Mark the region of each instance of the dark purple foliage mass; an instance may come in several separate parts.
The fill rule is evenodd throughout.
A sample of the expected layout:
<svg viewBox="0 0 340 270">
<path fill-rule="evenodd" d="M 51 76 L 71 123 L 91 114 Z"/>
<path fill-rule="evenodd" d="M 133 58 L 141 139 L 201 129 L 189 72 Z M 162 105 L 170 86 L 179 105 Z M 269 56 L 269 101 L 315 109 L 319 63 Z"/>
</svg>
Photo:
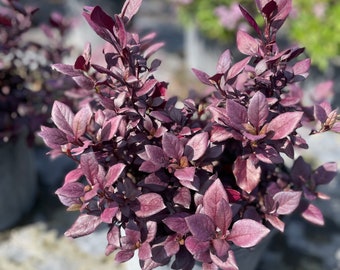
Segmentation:
<svg viewBox="0 0 340 270">
<path fill-rule="evenodd" d="M 38 25 L 34 25 L 32 21 L 33 17 L 41 12 L 37 8 L 27 7 L 15 0 L 0 0 L 0 144 L 5 143 L 15 138 L 24 132 L 26 132 L 28 144 L 32 144 L 34 140 L 34 133 L 39 130 L 42 123 L 46 125 L 50 117 L 52 105 L 55 99 L 59 99 L 67 100 L 63 96 L 65 90 L 76 86 L 73 81 L 66 77 L 52 70 L 50 66 L 51 64 L 59 61 L 71 51 L 65 44 L 65 35 L 70 26 L 70 21 L 66 19 L 58 13 L 52 13 L 47 23 L 42 22 Z"/>
<path fill-rule="evenodd" d="M 73 78 L 80 86 L 88 91 L 80 110 L 74 112 L 64 103 L 56 101 L 51 112 L 55 127 L 42 126 L 40 135 L 51 149 L 52 156 L 67 155 L 77 163 L 78 167 L 67 174 L 63 186 L 56 191 L 61 202 L 71 210 L 79 210 L 81 214 L 65 235 L 71 237 L 78 237 L 92 233 L 103 222 L 108 226 L 106 255 L 115 252 L 117 262 L 126 262 L 137 252 L 142 269 L 152 269 L 158 266 L 168 264 L 173 256 L 172 269 L 191 269 L 196 261 L 202 263 L 204 269 L 238 269 L 232 246 L 247 248 L 257 245 L 273 228 L 284 231 L 283 217 L 297 210 L 307 220 L 320 225 L 324 223 L 322 212 L 312 203 L 315 199 L 328 197 L 317 191 L 317 186 L 329 183 L 336 175 L 336 163 L 327 163 L 314 170 L 302 157 L 295 158 L 294 149 L 309 147 L 298 131 L 300 127 L 316 124 L 312 134 L 331 130 L 339 132 L 336 110 L 332 110 L 324 94 L 320 90 L 314 106 L 302 105 L 303 92 L 297 84 L 306 78 L 310 65 L 310 59 L 302 59 L 303 47 L 280 50 L 276 42 L 276 35 L 291 10 L 291 0 L 257 0 L 256 4 L 264 19 L 263 29 L 259 27 L 254 18 L 240 5 L 241 12 L 255 32 L 255 37 L 243 31 L 237 32 L 237 45 L 240 52 L 247 56 L 234 64 L 229 49 L 222 54 L 217 64 L 216 74 L 211 76 L 202 71 L 193 70 L 201 82 L 214 89 L 208 96 L 195 100 L 186 98 L 179 107 L 177 97 L 166 98 L 167 83 L 158 81 L 154 74 L 161 61 L 155 59 L 150 64 L 150 58 L 163 44 L 153 42 L 154 33 L 143 37 L 129 32 L 125 26 L 137 12 L 142 0 L 127 0 L 119 15 L 109 16 L 98 6 L 84 8 L 83 16 L 96 33 L 108 43 L 103 52 L 106 65 L 98 65 L 91 58 L 91 47 L 86 45 L 84 53 L 76 59 L 74 65 L 54 64 L 54 69 Z M 295 161 L 290 169 L 284 162 L 287 157 Z"/>
</svg>

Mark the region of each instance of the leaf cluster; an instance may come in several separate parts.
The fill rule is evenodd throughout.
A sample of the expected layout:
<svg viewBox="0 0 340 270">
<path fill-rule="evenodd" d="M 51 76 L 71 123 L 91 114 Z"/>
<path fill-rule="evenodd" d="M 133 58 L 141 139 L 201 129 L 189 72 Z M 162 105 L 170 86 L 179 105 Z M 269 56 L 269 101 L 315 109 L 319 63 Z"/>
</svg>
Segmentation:
<svg viewBox="0 0 340 270">
<path fill-rule="evenodd" d="M 204 269 L 238 269 L 232 246 L 250 248 L 257 244 L 274 228 L 284 232 L 283 217 L 297 211 L 307 220 L 320 225 L 324 222 L 322 212 L 312 203 L 316 198 L 326 199 L 326 195 L 317 191 L 318 185 L 328 184 L 336 175 L 336 163 L 330 162 L 313 169 L 302 157 L 295 158 L 295 149 L 309 147 L 299 132 L 300 127 L 315 124 L 311 134 L 329 131 L 339 132 L 340 127 L 336 110 L 332 110 L 327 99 L 332 83 L 326 83 L 318 87 L 312 107 L 303 105 L 303 92 L 298 83 L 306 78 L 310 65 L 310 59 L 298 59 L 305 49 L 297 47 L 281 50 L 276 43 L 276 35 L 291 10 L 291 0 L 255 0 L 256 5 L 264 20 L 264 28 L 259 27 L 252 15 L 243 7 L 239 6 L 243 15 L 256 34 L 255 38 L 242 30 L 237 33 L 237 48 L 246 57 L 234 64 L 230 51 L 226 50 L 218 61 L 215 74 L 209 75 L 202 71 L 193 70 L 200 81 L 211 88 L 210 94 L 201 98 L 180 101 L 175 97 L 167 98 L 166 93 L 167 83 L 157 80 L 154 74 L 161 61 L 149 59 L 163 44 L 153 42 L 154 33 L 143 37 L 128 31 L 125 25 L 131 20 L 142 4 L 142 0 L 127 0 L 120 14 L 110 16 L 98 6 L 84 8 L 83 15 L 94 31 L 108 43 L 103 50 L 105 65 L 99 64 L 91 58 L 91 46 L 87 44 L 83 52 L 72 65 L 58 63 L 53 65 L 56 70 L 73 78 L 79 86 L 87 91 L 80 109 L 74 112 L 64 103 L 56 100 L 52 109 L 52 117 L 55 127 L 42 126 L 40 135 L 51 149 L 51 156 L 67 155 L 79 165 L 67 174 L 63 185 L 56 192 L 61 202 L 71 210 L 80 211 L 79 217 L 65 235 L 71 237 L 78 237 L 92 233 L 102 222 L 108 226 L 106 255 L 115 252 L 116 261 L 125 262 L 138 253 L 141 269 L 150 269 L 167 264 L 174 258 L 171 267 L 175 269 L 191 269 L 196 261 L 202 263 Z M 290 169 L 285 163 L 286 157 L 294 161 Z"/>
</svg>

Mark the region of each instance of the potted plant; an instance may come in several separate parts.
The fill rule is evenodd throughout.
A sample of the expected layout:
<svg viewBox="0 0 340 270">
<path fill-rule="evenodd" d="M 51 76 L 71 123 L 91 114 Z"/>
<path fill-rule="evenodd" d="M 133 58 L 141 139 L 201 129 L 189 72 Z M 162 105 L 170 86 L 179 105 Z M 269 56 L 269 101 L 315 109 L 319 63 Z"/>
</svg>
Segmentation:
<svg viewBox="0 0 340 270">
<path fill-rule="evenodd" d="M 101 65 L 91 59 L 91 45 L 86 45 L 83 54 L 76 59 L 73 65 L 58 63 L 53 65 L 54 69 L 73 78 L 88 90 L 81 108 L 76 111 L 58 100 L 54 103 L 51 114 L 55 127 L 42 126 L 39 134 L 50 148 L 53 156 L 66 155 L 75 161 L 78 167 L 66 174 L 64 184 L 56 192 L 61 202 L 71 211 L 79 211 L 80 215 L 64 235 L 75 238 L 90 234 L 102 223 L 108 228 L 106 254 L 115 253 L 116 262 L 127 262 L 137 253 L 141 269 L 150 269 L 171 263 L 172 269 L 192 269 L 196 263 L 205 269 L 237 269 L 243 257 L 234 259 L 239 247 L 250 253 L 273 230 L 284 231 L 285 217 L 297 211 L 304 219 L 321 226 L 324 222 L 322 213 L 312 202 L 317 199 L 327 199 L 326 195 L 317 191 L 318 185 L 328 184 L 337 174 L 336 163 L 330 162 L 313 169 L 301 156 L 295 156 L 296 149 L 305 149 L 309 146 L 299 132 L 302 127 L 310 127 L 312 136 L 328 131 L 340 132 L 337 110 L 332 110 L 327 98 L 328 91 L 319 91 L 312 105 L 303 105 L 303 92 L 299 85 L 308 75 L 310 59 L 303 59 L 304 48 L 295 47 L 281 50 L 276 43 L 276 35 L 291 10 L 291 1 L 254 1 L 264 20 L 263 28 L 259 27 L 252 15 L 241 5 L 239 10 L 254 31 L 256 38 L 239 29 L 236 37 L 238 50 L 246 57 L 233 64 L 230 51 L 226 50 L 219 58 L 215 74 L 211 75 L 193 68 L 193 71 L 200 81 L 208 87 L 207 93 L 180 101 L 175 97 L 166 97 L 167 83 L 157 80 L 155 71 L 160 64 L 159 60 L 151 57 L 163 44 L 152 42 L 154 33 L 143 37 L 127 31 L 125 26 L 139 10 L 142 0 L 127 0 L 120 14 L 110 16 L 99 7 L 84 7 L 83 16 L 92 28 L 107 44 L 103 50 L 105 64 Z M 250 262 L 245 269 L 256 266 Z"/>
<path fill-rule="evenodd" d="M 68 54 L 69 50 L 64 44 L 64 37 L 70 23 L 59 14 L 55 13 L 51 14 L 50 24 L 42 24 L 35 28 L 31 20 L 38 9 L 24 6 L 16 1 L 1 1 L 0 6 L 0 144 L 0 161 L 1 183 L 3 187 L 0 192 L 0 229 L 4 229 L 16 223 L 34 204 L 37 191 L 37 177 L 34 159 L 33 147 L 35 143 L 35 134 L 42 124 L 48 125 L 49 117 L 54 99 L 66 101 L 62 98 L 63 92 L 61 88 L 74 87 L 74 83 L 66 77 L 50 69 L 50 64 L 58 61 L 62 61 L 62 57 Z M 48 42 L 47 36 L 52 41 Z"/>
</svg>

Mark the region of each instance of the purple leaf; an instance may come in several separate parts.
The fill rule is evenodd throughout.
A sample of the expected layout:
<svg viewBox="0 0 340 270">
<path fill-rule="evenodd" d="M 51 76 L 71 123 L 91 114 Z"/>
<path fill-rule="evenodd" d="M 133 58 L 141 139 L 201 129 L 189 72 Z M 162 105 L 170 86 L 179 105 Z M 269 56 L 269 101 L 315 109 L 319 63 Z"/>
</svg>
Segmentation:
<svg viewBox="0 0 340 270">
<path fill-rule="evenodd" d="M 275 133 L 271 139 L 273 140 L 277 140 L 282 139 L 286 137 L 292 133 L 297 127 L 301 120 L 303 115 L 303 112 L 288 112 L 280 114 L 276 117 L 268 124 L 267 128 L 267 132 L 271 131 Z"/>
<path fill-rule="evenodd" d="M 240 10 L 242 13 L 244 17 L 253 28 L 259 36 L 260 38 L 262 35 L 262 33 L 258 25 L 255 20 L 249 13 L 242 5 L 239 5 Z"/>
<path fill-rule="evenodd" d="M 213 263 L 220 269 L 233 270 L 237 270 L 239 269 L 237 265 L 236 259 L 234 255 L 234 253 L 231 249 L 228 251 L 227 260 L 222 260 L 217 256 L 210 251 L 210 257 Z"/>
<path fill-rule="evenodd" d="M 216 69 L 217 73 L 219 73 L 223 74 L 227 72 L 231 65 L 231 55 L 229 49 L 225 51 L 224 51 L 221 56 L 220 56 L 217 64 L 217 68 Z"/>
<path fill-rule="evenodd" d="M 105 187 L 109 187 L 115 183 L 118 179 L 125 168 L 126 165 L 122 163 L 117 163 L 110 167 L 106 175 L 106 180 Z"/>
<path fill-rule="evenodd" d="M 67 75 L 71 77 L 75 77 L 79 76 L 83 74 L 83 72 L 74 68 L 73 65 L 63 64 L 54 64 L 53 63 L 52 68 L 61 73 Z"/>
<path fill-rule="evenodd" d="M 64 181 L 65 183 L 69 183 L 77 181 L 83 174 L 83 172 L 81 168 L 76 168 L 76 169 L 69 171 L 66 175 Z"/>
<path fill-rule="evenodd" d="M 335 162 L 328 162 L 330 163 L 326 163 L 319 167 L 313 172 L 312 177 L 317 185 L 330 183 L 337 174 L 337 163 Z"/>
<path fill-rule="evenodd" d="M 173 202 L 182 206 L 185 208 L 189 209 L 191 204 L 191 194 L 189 189 L 185 187 L 182 187 L 178 189 L 176 194 L 173 198 Z"/>
<path fill-rule="evenodd" d="M 270 231 L 269 229 L 260 223 L 256 221 L 249 219 L 242 219 L 235 222 L 230 233 L 227 238 L 228 241 L 232 241 L 235 245 L 245 248 L 253 247 L 254 246 L 260 242 Z"/>
<path fill-rule="evenodd" d="M 111 39 L 110 31 L 112 33 L 114 25 L 114 20 L 107 14 L 98 6 L 94 6 L 96 7 L 85 7 L 84 10 L 83 15 L 86 20 L 93 30 L 102 38 L 107 41 L 111 43 L 112 41 L 112 37 Z"/>
<path fill-rule="evenodd" d="M 85 106 L 78 111 L 74 117 L 72 125 L 73 132 L 75 139 L 77 139 L 84 134 L 91 119 L 92 113 L 92 111 L 89 105 L 88 105 L 86 106 Z"/>
<path fill-rule="evenodd" d="M 250 158 L 245 159 L 241 157 L 238 157 L 234 163 L 233 172 L 235 176 L 237 185 L 242 189 L 248 193 L 250 193 L 253 191 L 260 181 L 261 171 L 261 167 L 256 167 L 253 160 Z"/>
<path fill-rule="evenodd" d="M 203 205 L 205 214 L 209 216 L 212 220 L 216 221 L 219 217 L 221 213 L 217 211 L 221 210 L 219 204 L 222 200 L 228 203 L 228 196 L 223 185 L 220 180 L 221 179 L 216 179 L 210 186 L 203 196 Z M 226 223 L 230 222 L 225 227 L 229 227 L 231 220 L 231 211 L 230 207 L 226 207 L 225 212 L 222 213 L 227 217 L 225 221 Z M 224 224 L 222 227 L 218 227 L 222 230 L 224 228 Z M 216 223 L 217 226 L 222 225 Z"/>
<path fill-rule="evenodd" d="M 262 144 L 261 146 L 256 148 L 255 151 L 256 157 L 263 162 L 270 164 L 279 164 L 284 162 L 284 160 L 283 159 L 275 148 L 269 145 L 265 145 L 263 149 Z"/>
<path fill-rule="evenodd" d="M 238 74 L 242 72 L 245 67 L 251 59 L 251 57 L 249 56 L 242 60 L 241 60 L 233 65 L 228 71 L 227 77 L 228 79 L 232 79 L 238 75 Z"/>
<path fill-rule="evenodd" d="M 148 80 L 144 83 L 144 84 L 136 93 L 137 97 L 139 97 L 143 95 L 149 94 L 154 88 L 158 81 L 155 79 L 150 79 Z"/>
<path fill-rule="evenodd" d="M 309 69 L 311 64 L 311 59 L 309 58 L 305 59 L 304 59 L 296 63 L 293 67 L 294 76 L 295 75 L 303 75 L 308 74 Z"/>
<path fill-rule="evenodd" d="M 215 226 L 211 218 L 208 216 L 204 214 L 197 213 L 192 215 L 185 218 L 189 230 L 196 239 L 200 241 L 207 241 L 212 239 L 215 233 Z"/>
<path fill-rule="evenodd" d="M 178 137 L 173 134 L 167 132 L 167 133 L 164 134 L 162 138 L 162 146 L 163 150 L 170 158 L 174 158 L 177 160 L 178 160 L 182 157 L 184 150 L 183 144 L 181 142 L 178 138 Z"/>
<path fill-rule="evenodd" d="M 194 180 L 195 172 L 195 167 L 188 167 L 181 169 L 177 169 L 174 174 L 176 178 L 177 178 L 181 181 L 192 181 Z"/>
<path fill-rule="evenodd" d="M 97 161 L 94 152 L 88 152 L 90 153 L 83 154 L 80 159 L 80 162 L 81 168 L 84 174 L 91 185 L 94 185 L 96 181 L 95 180 L 97 177 L 99 170 L 98 162 Z"/>
<path fill-rule="evenodd" d="M 322 226 L 324 225 L 324 218 L 322 213 L 319 208 L 311 204 L 309 204 L 302 214 L 302 217 L 308 221 L 314 224 Z"/>
<path fill-rule="evenodd" d="M 45 144 L 49 147 L 53 149 L 58 148 L 60 148 L 60 146 L 68 143 L 67 139 L 64 132 L 56 128 L 51 128 L 43 126 L 41 126 L 41 130 L 38 134 L 43 140 Z"/>
<path fill-rule="evenodd" d="M 150 161 L 144 161 L 139 168 L 139 170 L 144 172 L 151 173 L 157 172 L 161 167 L 161 165 L 160 164 L 156 164 Z"/>
<path fill-rule="evenodd" d="M 65 236 L 68 237 L 77 238 L 83 236 L 88 235 L 94 232 L 98 226 L 100 223 L 101 225 L 101 220 L 99 216 L 89 215 L 85 214 L 81 214 L 77 219 L 70 229 L 69 229 L 65 232 Z"/>
<path fill-rule="evenodd" d="M 153 193 L 147 193 L 149 194 L 144 194 L 140 195 L 137 199 L 140 205 L 139 209 L 135 212 L 138 217 L 142 217 L 143 218 L 151 216 L 159 212 L 165 208 L 165 206 L 162 198 L 159 194 Z"/>
<path fill-rule="evenodd" d="M 142 0 L 126 0 L 122 8 L 121 15 L 123 18 L 127 18 L 127 19 L 129 22 L 132 18 L 138 11 L 142 3 Z"/>
<path fill-rule="evenodd" d="M 146 153 L 149 158 L 149 161 L 157 165 L 161 165 L 159 166 L 164 167 L 166 166 L 168 162 L 168 158 L 166 154 L 164 153 L 163 149 L 157 146 L 151 145 L 146 145 L 145 148 Z"/>
<path fill-rule="evenodd" d="M 195 135 L 188 141 L 185 147 L 185 153 L 187 156 L 189 160 L 193 160 L 193 161 L 197 160 L 203 156 L 208 146 L 208 143 L 209 135 L 207 132 L 203 132 Z"/>
<path fill-rule="evenodd" d="M 148 47 L 144 52 L 144 56 L 147 60 L 150 57 L 161 48 L 166 44 L 163 42 L 159 42 L 157 43 L 156 43 Z"/>
<path fill-rule="evenodd" d="M 73 77 L 73 79 L 77 84 L 79 86 L 84 89 L 88 90 L 92 90 L 94 87 L 94 81 L 90 78 L 84 75 L 79 75 L 81 76 L 77 76 Z"/>
<path fill-rule="evenodd" d="M 278 207 L 277 206 L 276 213 L 279 215 L 287 215 L 292 213 L 298 206 L 300 202 L 302 192 L 292 191 L 282 191 L 277 193 L 273 196 L 273 200 L 277 203 Z"/>
<path fill-rule="evenodd" d="M 115 217 L 119 210 L 118 204 L 114 205 L 116 206 L 112 206 L 108 208 L 105 208 L 102 212 L 100 218 L 102 222 L 110 224 L 112 223 L 114 217 Z"/>
<path fill-rule="evenodd" d="M 164 219 L 163 218 L 163 223 L 164 223 L 173 231 L 182 235 L 185 235 L 189 230 L 186 223 L 185 219 L 189 214 L 185 212 L 181 212 L 174 214 Z"/>
<path fill-rule="evenodd" d="M 66 134 L 72 137 L 73 137 L 73 129 L 72 127 L 73 123 L 74 115 L 70 108 L 66 105 L 58 101 L 55 101 L 52 108 L 51 117 L 52 115 L 52 120 L 58 128 Z"/>
<path fill-rule="evenodd" d="M 237 35 L 237 44 L 238 50 L 242 53 L 246 55 L 252 55 L 250 56 L 256 55 L 258 54 L 259 46 L 259 42 L 254 38 L 244 31 L 240 30 L 238 30 Z"/>
<path fill-rule="evenodd" d="M 227 100 L 226 103 L 226 108 L 225 117 L 220 120 L 224 121 L 229 126 L 235 129 L 236 130 L 240 131 L 244 129 L 243 124 L 247 122 L 248 118 L 247 113 L 247 108 L 242 105 L 232 100 Z"/>
<path fill-rule="evenodd" d="M 248 118 L 251 124 L 257 129 L 258 129 L 265 124 L 269 111 L 269 109 L 267 101 L 265 95 L 259 91 L 255 93 L 255 94 L 251 99 L 249 104 L 248 111 Z"/>
<path fill-rule="evenodd" d="M 198 79 L 204 84 L 209 86 L 213 86 L 213 84 L 210 79 L 210 76 L 206 73 L 203 71 L 198 70 L 194 68 L 192 68 L 192 70 Z"/>
<path fill-rule="evenodd" d="M 285 224 L 282 220 L 278 219 L 280 218 L 274 215 L 265 215 L 267 221 L 275 228 L 282 232 L 284 232 Z"/>
<path fill-rule="evenodd" d="M 191 254 L 195 255 L 194 256 L 202 253 L 208 250 L 210 245 L 209 241 L 203 241 L 191 236 L 188 236 L 185 241 L 185 246 Z"/>
<path fill-rule="evenodd" d="M 121 123 L 123 116 L 119 115 L 112 118 L 103 125 L 103 128 L 101 132 L 101 138 L 99 138 L 103 141 L 108 141 L 112 139 L 117 132 Z"/>
<path fill-rule="evenodd" d="M 119 263 L 122 263 L 126 262 L 131 259 L 134 255 L 134 250 L 122 250 L 118 252 L 115 257 L 115 261 Z"/>
<path fill-rule="evenodd" d="M 84 196 L 84 185 L 80 183 L 76 182 L 72 182 L 70 183 L 65 183 L 61 188 L 57 189 L 55 193 L 58 197 L 61 203 L 65 205 L 66 206 L 71 206 L 75 204 L 81 204 L 80 197 Z"/>
</svg>

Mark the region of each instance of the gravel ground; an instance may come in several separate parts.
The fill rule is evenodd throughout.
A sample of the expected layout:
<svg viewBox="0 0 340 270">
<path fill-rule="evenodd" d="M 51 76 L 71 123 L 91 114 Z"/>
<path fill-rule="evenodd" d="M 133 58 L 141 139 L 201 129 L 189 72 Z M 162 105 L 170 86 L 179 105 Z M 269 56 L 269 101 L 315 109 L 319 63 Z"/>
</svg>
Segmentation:
<svg viewBox="0 0 340 270">
<path fill-rule="evenodd" d="M 14 227 L 0 233 L 0 270 L 61 270 L 65 269 L 76 270 L 105 269 L 131 269 L 124 265 L 118 266 L 113 262 L 113 256 L 105 257 L 104 253 L 106 242 L 106 230 L 100 230 L 92 235 L 74 240 L 65 238 L 62 233 L 72 224 L 76 217 L 75 213 L 66 212 L 53 194 L 54 190 L 60 185 L 64 174 L 72 167 L 72 163 L 62 158 L 52 162 L 44 154 L 46 148 L 37 148 L 36 153 L 40 184 L 38 197 L 34 207 L 21 222 Z M 331 196 L 333 200 L 320 203 L 326 217 L 326 225 L 322 228 L 304 222 L 298 217 L 292 217 L 288 224 L 284 235 L 279 233 L 275 235 L 260 262 L 257 270 L 340 270 L 340 177 L 323 191 Z M 186 68 L 186 64 L 183 60 L 183 32 L 179 25 L 174 23 L 172 10 L 162 1 L 152 0 L 145 0 L 138 18 L 134 22 L 134 26 L 139 32 L 154 30 L 160 33 L 159 38 L 166 41 L 167 45 L 158 55 L 166 66 L 160 69 L 159 77 L 167 81 L 173 82 L 170 86 L 170 93 L 184 94 L 181 89 L 187 89 L 192 78 L 189 71 L 183 72 Z M 312 157 L 319 163 L 329 161 L 337 161 L 340 167 L 340 135 L 326 134 L 310 138 Z"/>
</svg>

